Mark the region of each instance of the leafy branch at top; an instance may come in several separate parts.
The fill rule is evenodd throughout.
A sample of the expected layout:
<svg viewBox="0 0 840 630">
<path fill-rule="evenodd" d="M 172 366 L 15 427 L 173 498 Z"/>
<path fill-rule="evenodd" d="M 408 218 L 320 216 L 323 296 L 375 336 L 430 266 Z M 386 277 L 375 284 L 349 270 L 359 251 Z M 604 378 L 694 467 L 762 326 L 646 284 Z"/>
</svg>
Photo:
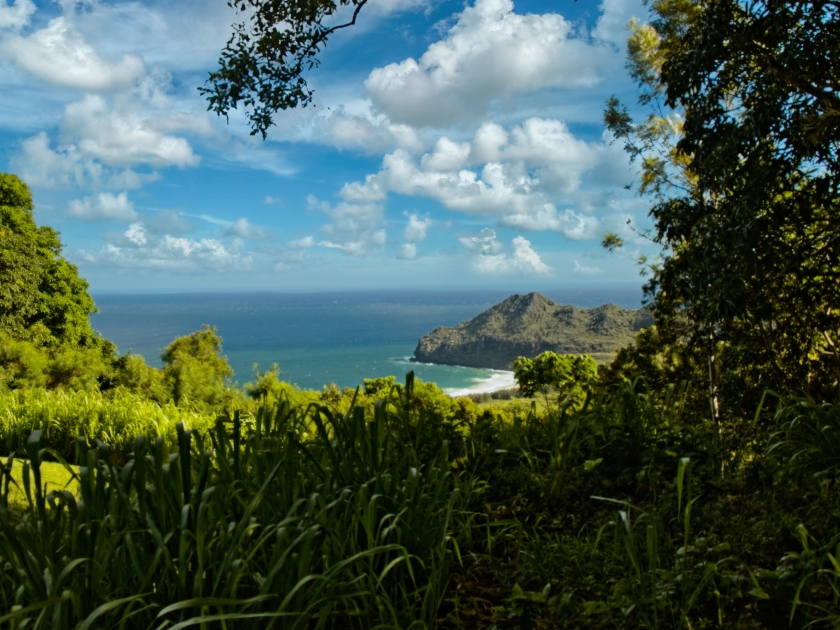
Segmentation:
<svg viewBox="0 0 840 630">
<path fill-rule="evenodd" d="M 607 100 L 603 119 L 606 126 L 618 140 L 622 140 L 632 163 L 639 163 L 639 182 L 636 190 L 639 195 L 652 195 L 659 204 L 675 191 L 678 195 L 698 196 L 697 179 L 689 171 L 690 157 L 677 148 L 678 142 L 683 134 L 681 111 L 668 108 L 665 103 L 661 74 L 666 53 L 661 36 L 652 25 L 640 23 L 634 18 L 628 25 L 630 33 L 627 44 L 628 59 L 627 66 L 631 76 L 637 80 L 640 89 L 639 104 L 650 106 L 650 112 L 643 122 L 635 123 L 627 109 L 614 95 Z M 603 236 L 602 247 L 612 252 L 622 248 L 625 241 L 611 231 Z M 640 255 L 637 261 L 642 268 L 641 275 L 656 274 L 659 268 L 658 260 L 651 264 L 646 256 Z M 649 230 L 639 231 L 627 221 L 631 229 L 639 235 L 660 245 L 668 251 L 670 243 L 665 240 L 652 237 Z"/>
<path fill-rule="evenodd" d="M 671 189 L 677 189 L 678 194 L 697 194 L 696 179 L 689 170 L 690 157 L 680 150 L 677 144 L 683 133 L 683 118 L 680 111 L 667 108 L 663 101 L 664 94 L 660 78 L 664 57 L 661 37 L 653 26 L 633 20 L 628 25 L 631 33 L 628 39 L 628 67 L 631 75 L 639 82 L 640 90 L 639 103 L 652 107 L 648 117 L 642 123 L 634 123 L 626 108 L 614 95 L 608 99 L 604 115 L 604 123 L 617 139 L 623 140 L 632 162 L 640 161 L 640 183 L 636 192 L 643 195 L 651 194 L 661 202 Z"/>
<path fill-rule="evenodd" d="M 231 109 L 236 109 L 240 103 L 246 108 L 252 135 L 260 134 L 265 139 L 277 111 L 308 105 L 312 100 L 313 93 L 302 74 L 319 65 L 318 55 L 332 33 L 355 24 L 358 14 L 368 0 L 229 0 L 228 5 L 240 13 L 247 15 L 247 19 L 234 25 L 234 31 L 219 57 L 219 69 L 209 75 L 204 87 L 197 88 L 209 101 L 208 109 L 227 118 Z M 324 24 L 341 7 L 353 7 L 353 14 L 349 21 L 331 26 Z"/>
</svg>

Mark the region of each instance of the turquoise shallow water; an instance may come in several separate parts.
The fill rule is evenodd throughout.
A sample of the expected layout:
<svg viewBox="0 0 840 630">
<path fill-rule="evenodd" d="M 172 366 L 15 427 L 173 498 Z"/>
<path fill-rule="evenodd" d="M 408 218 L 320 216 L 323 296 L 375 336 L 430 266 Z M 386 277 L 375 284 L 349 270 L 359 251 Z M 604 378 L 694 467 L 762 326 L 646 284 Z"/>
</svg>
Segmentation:
<svg viewBox="0 0 840 630">
<path fill-rule="evenodd" d="M 319 389 L 331 381 L 342 387 L 360 385 L 363 378 L 394 375 L 401 379 L 407 370 L 413 369 L 419 378 L 446 388 L 470 388 L 495 377 L 492 370 L 410 363 L 418 338 L 439 326 L 451 326 L 468 319 L 507 297 L 507 293 L 488 291 L 461 292 L 365 291 L 302 294 L 282 293 L 122 295 L 108 294 L 93 295 L 101 312 L 91 316 L 93 327 L 117 344 L 120 351 L 143 355 L 150 364 L 160 366 L 159 351 L 175 338 L 197 330 L 203 324 L 215 325 L 223 339 L 223 349 L 240 385 L 252 379 L 254 363 L 265 369 L 275 361 L 280 366 L 281 378 L 305 388 Z M 638 289 L 585 289 L 542 292 L 555 301 L 593 307 L 608 301 L 627 307 L 638 307 L 641 295 Z"/>
</svg>

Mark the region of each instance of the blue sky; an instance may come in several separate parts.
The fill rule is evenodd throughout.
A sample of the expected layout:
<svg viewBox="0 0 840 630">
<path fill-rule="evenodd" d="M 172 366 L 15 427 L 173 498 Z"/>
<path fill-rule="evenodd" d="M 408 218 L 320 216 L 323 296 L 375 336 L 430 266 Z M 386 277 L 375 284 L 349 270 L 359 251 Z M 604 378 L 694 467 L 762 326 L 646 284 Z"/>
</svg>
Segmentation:
<svg viewBox="0 0 840 630">
<path fill-rule="evenodd" d="M 656 253 L 625 224 L 647 227 L 647 203 L 626 189 L 635 173 L 619 143 L 612 143 L 601 123 L 604 102 L 613 93 L 632 105 L 636 90 L 625 69 L 626 22 L 647 16 L 640 0 L 519 0 L 370 0 L 356 26 L 336 33 L 307 79 L 316 92 L 312 107 L 279 113 L 266 141 L 251 138 L 245 117 L 234 111 L 228 123 L 209 112 L 197 89 L 213 69 L 236 16 L 222 0 L 165 2 L 0 0 L 0 169 L 20 175 L 33 189 L 37 220 L 61 231 L 66 257 L 79 266 L 94 291 L 319 290 L 370 288 L 509 288 L 520 290 L 580 285 L 638 285 L 641 281 L 633 256 Z M 605 231 L 616 231 L 628 240 L 627 254 L 607 254 L 598 244 Z"/>
</svg>

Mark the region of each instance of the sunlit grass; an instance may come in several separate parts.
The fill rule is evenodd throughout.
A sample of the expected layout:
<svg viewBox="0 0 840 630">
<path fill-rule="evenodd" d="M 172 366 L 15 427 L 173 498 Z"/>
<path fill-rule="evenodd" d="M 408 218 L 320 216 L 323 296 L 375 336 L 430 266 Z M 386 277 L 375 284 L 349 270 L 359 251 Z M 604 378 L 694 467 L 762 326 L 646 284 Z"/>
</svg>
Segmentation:
<svg viewBox="0 0 840 630">
<path fill-rule="evenodd" d="M 55 490 L 70 490 L 78 499 L 79 495 L 78 484 L 64 465 L 56 462 L 43 461 L 40 466 L 42 482 L 45 488 L 45 494 Z M 10 507 L 21 509 L 25 508 L 28 504 L 25 493 L 22 475 L 23 461 L 18 459 L 13 461 L 12 478 L 13 482 L 10 486 L 8 499 Z M 73 466 L 73 469 L 78 473 L 78 467 Z"/>
<path fill-rule="evenodd" d="M 41 430 L 46 443 L 69 461 L 74 459 L 76 439 L 81 434 L 93 440 L 100 439 L 118 453 L 128 453 L 133 450 L 135 435 L 143 435 L 150 439 L 160 436 L 170 445 L 175 443 L 175 425 L 181 423 L 189 428 L 207 432 L 213 425 L 216 415 L 197 412 L 171 404 L 162 405 L 127 391 L 120 391 L 110 396 L 104 394 L 80 391 L 49 391 L 37 390 L 18 390 L 0 394 L 0 452 L 9 453 L 19 451 L 32 431 Z"/>
</svg>

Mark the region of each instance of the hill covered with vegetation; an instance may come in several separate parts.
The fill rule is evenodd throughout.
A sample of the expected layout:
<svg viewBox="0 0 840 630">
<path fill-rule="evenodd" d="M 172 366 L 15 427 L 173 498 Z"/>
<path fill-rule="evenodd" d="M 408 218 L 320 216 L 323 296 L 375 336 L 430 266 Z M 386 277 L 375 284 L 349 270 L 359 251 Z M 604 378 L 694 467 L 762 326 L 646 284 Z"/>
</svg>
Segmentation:
<svg viewBox="0 0 840 630">
<path fill-rule="evenodd" d="M 545 351 L 568 354 L 588 354 L 601 362 L 611 361 L 618 349 L 632 343 L 636 332 L 653 323 L 652 314 L 646 309 L 632 310 L 609 304 L 590 309 L 557 304 L 537 292 L 524 295 L 514 295 L 486 310 L 474 318 L 451 328 L 439 327 L 419 340 L 415 353 L 415 359 L 422 362 L 510 370 L 518 357 L 533 358 Z"/>
</svg>

